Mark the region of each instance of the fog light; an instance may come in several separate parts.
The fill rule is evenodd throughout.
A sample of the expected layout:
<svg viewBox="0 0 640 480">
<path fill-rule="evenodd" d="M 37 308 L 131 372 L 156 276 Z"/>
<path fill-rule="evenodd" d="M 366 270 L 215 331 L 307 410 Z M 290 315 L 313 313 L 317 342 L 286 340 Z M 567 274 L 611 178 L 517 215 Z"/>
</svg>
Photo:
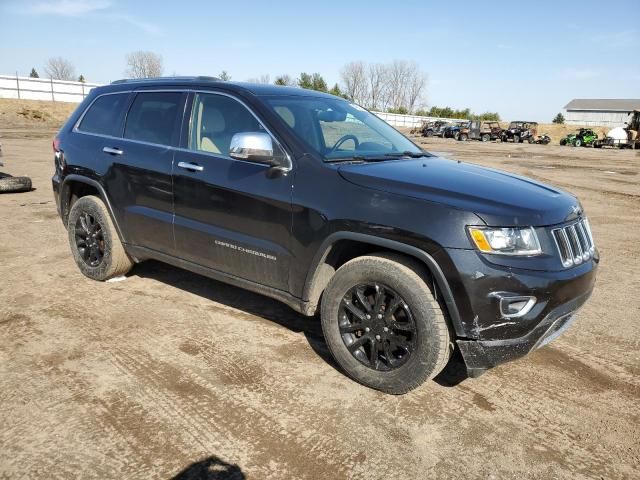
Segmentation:
<svg viewBox="0 0 640 480">
<path fill-rule="evenodd" d="M 532 296 L 508 296 L 494 295 L 499 298 L 500 312 L 503 318 L 516 318 L 524 316 L 531 311 L 536 302 L 536 298 Z"/>
</svg>

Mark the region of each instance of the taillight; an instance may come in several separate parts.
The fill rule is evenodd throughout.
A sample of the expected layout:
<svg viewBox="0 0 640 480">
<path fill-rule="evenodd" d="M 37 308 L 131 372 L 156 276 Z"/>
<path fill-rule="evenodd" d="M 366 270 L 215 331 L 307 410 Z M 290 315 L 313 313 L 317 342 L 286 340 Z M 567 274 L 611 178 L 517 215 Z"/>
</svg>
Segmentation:
<svg viewBox="0 0 640 480">
<path fill-rule="evenodd" d="M 58 136 L 54 137 L 52 144 L 52 146 L 54 153 L 55 153 L 59 152 L 60 142 L 60 140 Z"/>
</svg>

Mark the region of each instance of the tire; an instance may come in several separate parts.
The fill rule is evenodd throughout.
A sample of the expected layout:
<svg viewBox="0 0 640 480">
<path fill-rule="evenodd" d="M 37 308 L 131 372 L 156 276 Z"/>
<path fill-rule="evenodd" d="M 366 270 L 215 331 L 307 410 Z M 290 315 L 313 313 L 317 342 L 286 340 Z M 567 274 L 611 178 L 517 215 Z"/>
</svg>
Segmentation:
<svg viewBox="0 0 640 480">
<path fill-rule="evenodd" d="M 84 196 L 77 200 L 73 205 L 69 214 L 67 225 L 69 242 L 74 259 L 81 272 L 89 278 L 100 281 L 104 281 L 114 277 L 126 274 L 134 264 L 125 251 L 106 206 L 101 199 L 95 196 Z M 88 242 L 92 242 L 92 246 L 88 248 Z M 78 239 L 85 237 L 84 242 Z"/>
<path fill-rule="evenodd" d="M 453 138 L 456 140 L 458 140 L 460 135 L 459 132 L 456 132 L 453 134 Z"/>
<path fill-rule="evenodd" d="M 431 130 L 427 130 L 426 135 L 426 137 L 432 137 L 433 135 L 433 131 Z"/>
<path fill-rule="evenodd" d="M 356 258 L 346 263 L 336 272 L 323 294 L 321 309 L 321 321 L 325 340 L 336 362 L 349 377 L 368 387 L 392 394 L 403 394 L 419 386 L 442 371 L 449 359 L 451 350 L 449 330 L 441 308 L 421 276 L 425 271 L 419 263 L 397 254 L 379 254 Z M 382 290 L 381 298 L 390 300 L 384 307 L 392 303 L 393 295 L 400 299 L 400 303 L 388 318 L 373 315 L 373 310 L 367 310 L 358 299 L 362 298 L 374 309 L 373 301 Z M 344 329 L 354 328 L 353 319 L 360 321 L 346 306 L 361 312 L 362 322 L 357 325 L 370 325 L 365 331 L 361 327 L 357 333 L 345 333 Z M 395 348 L 403 341 L 409 339 L 414 344 L 409 350 Z M 360 345 L 351 353 L 347 346 L 348 342 Z M 365 311 L 371 312 L 374 318 L 367 320 L 363 317 Z M 364 294 L 359 298 L 353 291 L 359 287 Z M 401 333 L 408 330 L 406 325 L 413 325 L 412 333 Z M 375 344 L 383 350 L 373 355 Z M 387 360 L 391 357 L 396 363 L 395 367 Z M 396 353 L 408 352 L 410 353 L 395 357 Z M 378 368 L 373 367 L 374 356 Z M 378 285 L 373 290 L 370 285 Z M 366 292 L 374 292 L 366 297 Z M 402 329 L 395 328 L 404 325 Z"/>
<path fill-rule="evenodd" d="M 562 138 L 559 143 L 561 146 L 565 146 L 567 143 L 567 142 L 566 138 Z"/>
<path fill-rule="evenodd" d="M 2 176 L 0 179 L 0 193 L 13 193 L 30 191 L 32 188 L 32 180 L 28 177 L 22 177 Z"/>
<path fill-rule="evenodd" d="M 463 133 L 464 134 L 459 134 L 458 139 L 458 140 L 463 141 L 467 141 L 468 139 L 468 135 Z"/>
<path fill-rule="evenodd" d="M 581 139 L 577 138 L 576 138 L 573 143 L 573 144 L 575 147 L 579 147 L 582 146 L 583 143 Z"/>
<path fill-rule="evenodd" d="M 515 134 L 514 133 L 513 139 L 513 143 L 520 143 L 521 140 L 519 135 Z"/>
<path fill-rule="evenodd" d="M 483 136 L 482 134 L 481 141 L 484 142 L 488 142 L 492 139 L 491 138 L 489 134 L 484 134 Z"/>
</svg>

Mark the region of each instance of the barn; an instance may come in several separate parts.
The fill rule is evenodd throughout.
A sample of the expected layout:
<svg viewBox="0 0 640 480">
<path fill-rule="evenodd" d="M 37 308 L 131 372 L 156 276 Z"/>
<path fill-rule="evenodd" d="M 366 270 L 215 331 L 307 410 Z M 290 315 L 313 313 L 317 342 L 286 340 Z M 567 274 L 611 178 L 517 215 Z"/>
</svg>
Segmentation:
<svg viewBox="0 0 640 480">
<path fill-rule="evenodd" d="M 574 99 L 563 108 L 566 110 L 565 119 L 566 124 L 594 126 L 605 126 L 611 128 L 624 126 L 624 124 L 629 118 L 629 113 L 635 110 L 640 110 L 640 99 Z"/>
</svg>

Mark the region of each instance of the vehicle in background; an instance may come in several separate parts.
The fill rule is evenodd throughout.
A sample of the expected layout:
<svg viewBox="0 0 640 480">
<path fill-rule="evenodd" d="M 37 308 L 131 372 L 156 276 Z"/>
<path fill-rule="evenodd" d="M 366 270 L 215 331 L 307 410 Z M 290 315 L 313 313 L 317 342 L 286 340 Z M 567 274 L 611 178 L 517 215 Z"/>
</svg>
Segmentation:
<svg viewBox="0 0 640 480">
<path fill-rule="evenodd" d="M 640 149 L 640 138 L 639 134 L 640 130 L 640 111 L 636 110 L 630 114 L 629 121 L 625 123 L 625 127 L 620 127 L 610 130 L 605 138 L 600 140 L 598 139 L 593 142 L 594 148 L 610 147 Z"/>
<path fill-rule="evenodd" d="M 579 128 L 575 133 L 571 133 L 567 135 L 567 136 L 560 140 L 560 145 L 566 145 L 579 147 L 582 146 L 590 146 L 598 139 L 598 135 L 590 128 Z"/>
<path fill-rule="evenodd" d="M 458 140 L 464 141 L 469 140 L 480 140 L 484 142 L 500 139 L 502 135 L 502 129 L 497 121 L 481 121 L 475 120 L 469 122 L 466 126 L 462 127 L 459 132 Z"/>
<path fill-rule="evenodd" d="M 536 137 L 534 143 L 537 144 L 541 144 L 546 145 L 550 143 L 551 141 L 551 137 L 547 134 L 543 134 Z"/>
<path fill-rule="evenodd" d="M 436 136 L 439 137 L 443 137 L 444 131 L 447 126 L 450 125 L 450 122 L 438 120 L 439 121 L 429 122 L 424 125 L 421 132 L 423 136 L 428 137 Z"/>
<path fill-rule="evenodd" d="M 526 141 L 533 144 L 537 135 L 537 122 L 525 121 L 512 121 L 507 129 L 502 131 L 502 141 L 505 142 L 510 140 L 514 143 L 518 143 Z"/>
<path fill-rule="evenodd" d="M 465 127 L 468 123 L 468 121 L 459 121 L 451 125 L 447 126 L 444 130 L 443 134 L 443 138 L 453 138 L 457 140 L 460 134 L 460 130 Z"/>
</svg>

